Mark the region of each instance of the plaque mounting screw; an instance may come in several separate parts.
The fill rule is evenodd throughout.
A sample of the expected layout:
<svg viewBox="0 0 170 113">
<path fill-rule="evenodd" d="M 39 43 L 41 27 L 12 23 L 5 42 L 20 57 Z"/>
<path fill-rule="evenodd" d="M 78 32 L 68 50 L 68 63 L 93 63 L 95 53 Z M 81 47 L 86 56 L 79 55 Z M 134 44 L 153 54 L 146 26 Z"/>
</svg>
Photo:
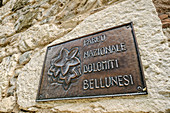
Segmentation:
<svg viewBox="0 0 170 113">
<path fill-rule="evenodd" d="M 143 87 L 139 86 L 138 85 L 137 90 L 141 91 L 143 89 L 141 88 Z"/>
<path fill-rule="evenodd" d="M 41 98 L 44 96 L 41 94 L 40 97 Z"/>
<path fill-rule="evenodd" d="M 51 47 L 49 47 L 48 50 L 51 50 Z"/>
</svg>

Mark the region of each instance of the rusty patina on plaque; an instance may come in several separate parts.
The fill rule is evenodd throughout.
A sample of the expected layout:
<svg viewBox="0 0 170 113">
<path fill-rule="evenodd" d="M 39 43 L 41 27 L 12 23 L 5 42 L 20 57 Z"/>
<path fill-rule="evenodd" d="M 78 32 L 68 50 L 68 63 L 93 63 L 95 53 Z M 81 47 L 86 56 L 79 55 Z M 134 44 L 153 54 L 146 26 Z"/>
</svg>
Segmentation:
<svg viewBox="0 0 170 113">
<path fill-rule="evenodd" d="M 89 98 L 96 97 L 117 96 L 128 95 L 147 94 L 146 85 L 144 79 L 140 57 L 135 37 L 133 28 L 132 23 L 126 24 L 101 31 L 91 34 L 72 40 L 51 46 L 48 47 L 46 54 L 40 82 L 39 90 L 37 96 L 37 101 L 42 101 L 55 100 L 66 99 Z"/>
</svg>

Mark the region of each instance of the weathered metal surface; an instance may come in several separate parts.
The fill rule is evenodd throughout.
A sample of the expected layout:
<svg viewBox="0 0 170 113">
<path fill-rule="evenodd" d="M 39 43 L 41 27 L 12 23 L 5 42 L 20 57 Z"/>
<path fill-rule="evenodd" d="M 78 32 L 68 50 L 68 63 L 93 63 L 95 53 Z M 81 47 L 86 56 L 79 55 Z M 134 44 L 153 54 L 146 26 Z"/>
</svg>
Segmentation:
<svg viewBox="0 0 170 113">
<path fill-rule="evenodd" d="M 96 97 L 112 96 L 131 95 L 143 94 L 147 94 L 141 62 L 139 57 L 140 57 L 135 37 L 133 28 L 132 23 L 128 23 L 120 26 L 115 27 L 105 30 L 88 35 L 72 40 L 51 46 L 48 47 L 45 58 L 39 89 L 36 100 L 39 101 L 57 100 L 64 99 L 89 98 Z"/>
</svg>

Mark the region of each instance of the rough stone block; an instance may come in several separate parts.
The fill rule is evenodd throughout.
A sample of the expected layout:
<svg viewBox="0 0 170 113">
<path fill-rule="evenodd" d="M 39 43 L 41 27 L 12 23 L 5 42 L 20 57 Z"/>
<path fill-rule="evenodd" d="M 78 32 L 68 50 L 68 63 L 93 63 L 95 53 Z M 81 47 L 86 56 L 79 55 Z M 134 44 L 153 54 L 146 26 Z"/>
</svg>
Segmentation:
<svg viewBox="0 0 170 113">
<path fill-rule="evenodd" d="M 0 103 L 0 111 L 3 112 L 11 112 L 15 106 L 16 104 L 15 100 L 16 101 L 15 97 L 11 96 L 3 99 L 2 100 Z"/>
<path fill-rule="evenodd" d="M 28 63 L 31 58 L 31 53 L 33 52 L 29 51 L 27 52 L 26 52 L 20 56 L 19 60 L 19 64 L 21 64 L 22 65 L 27 63 L 27 61 Z"/>
<path fill-rule="evenodd" d="M 163 29 L 165 34 L 168 37 L 165 37 L 162 31 L 162 23 L 157 15 L 155 7 L 153 5 L 152 0 L 75 0 L 3 0 L 3 5 L 0 9 L 0 112 L 10 112 L 14 111 L 21 112 L 35 112 L 39 113 L 44 112 L 86 112 L 136 112 L 170 112 L 169 89 L 169 72 L 170 62 L 169 60 L 170 52 L 169 24 L 165 18 L 167 18 L 169 5 L 167 4 L 168 0 L 153 0 L 154 3 L 159 4 L 156 8 L 163 8 L 157 11 L 163 14 L 167 14 L 162 17 L 161 18 L 166 20 L 165 25 L 166 29 Z M 143 64 L 144 71 L 149 94 L 144 96 L 134 96 L 112 97 L 89 99 L 69 100 L 45 102 L 35 102 L 44 59 L 47 46 L 55 44 L 79 37 L 80 36 L 119 25 L 131 22 L 133 22 L 138 44 Z"/>
<path fill-rule="evenodd" d="M 114 5 L 112 5 L 107 8 L 96 13 L 88 17 L 78 25 L 70 32 L 66 34 L 61 38 L 54 41 L 49 45 L 55 44 L 84 35 L 101 30 L 132 21 L 133 21 L 135 31 L 141 54 L 142 60 L 148 63 L 144 68 L 145 75 L 147 79 L 146 81 L 148 88 L 149 95 L 145 96 L 137 96 L 121 97 L 107 98 L 103 98 L 76 100 L 55 101 L 49 102 L 35 102 L 36 94 L 38 87 L 38 82 L 40 78 L 42 66 L 43 64 L 46 47 L 45 45 L 43 49 L 37 49 L 37 52 L 33 56 L 28 64 L 23 67 L 21 72 L 18 77 L 18 87 L 17 91 L 18 99 L 18 104 L 24 109 L 28 110 L 29 108 L 36 107 L 36 105 L 38 109 L 48 108 L 52 112 L 164 112 L 168 111 L 170 104 L 166 95 L 168 92 L 167 86 L 168 84 L 168 76 L 169 70 L 165 68 L 169 65 L 163 65 L 167 63 L 169 51 L 169 47 L 167 46 L 166 39 L 161 29 L 161 22 L 157 15 L 156 11 L 151 0 L 134 0 L 133 2 L 130 0 L 126 0 Z M 164 94 L 158 92 L 161 88 L 164 92 Z M 163 49 L 159 49 L 160 46 Z"/>
<path fill-rule="evenodd" d="M 162 20 L 168 18 L 168 15 L 166 14 L 161 14 L 163 15 L 159 15 L 159 18 Z"/>
</svg>

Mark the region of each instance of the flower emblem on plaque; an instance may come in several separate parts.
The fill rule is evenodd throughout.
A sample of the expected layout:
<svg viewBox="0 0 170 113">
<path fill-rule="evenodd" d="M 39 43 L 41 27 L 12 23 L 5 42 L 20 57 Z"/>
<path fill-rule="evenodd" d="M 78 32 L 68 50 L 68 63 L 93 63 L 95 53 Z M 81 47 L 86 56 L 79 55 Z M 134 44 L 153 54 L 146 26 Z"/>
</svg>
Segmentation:
<svg viewBox="0 0 170 113">
<path fill-rule="evenodd" d="M 76 82 L 81 75 L 80 62 L 81 64 L 79 56 L 79 48 L 77 47 L 75 47 L 69 50 L 65 49 L 67 48 L 62 48 L 57 56 L 52 59 L 51 61 L 51 65 L 47 73 L 48 77 L 49 75 L 51 85 L 54 84 L 58 84 L 62 85 L 65 90 L 67 90 L 72 83 Z"/>
</svg>

